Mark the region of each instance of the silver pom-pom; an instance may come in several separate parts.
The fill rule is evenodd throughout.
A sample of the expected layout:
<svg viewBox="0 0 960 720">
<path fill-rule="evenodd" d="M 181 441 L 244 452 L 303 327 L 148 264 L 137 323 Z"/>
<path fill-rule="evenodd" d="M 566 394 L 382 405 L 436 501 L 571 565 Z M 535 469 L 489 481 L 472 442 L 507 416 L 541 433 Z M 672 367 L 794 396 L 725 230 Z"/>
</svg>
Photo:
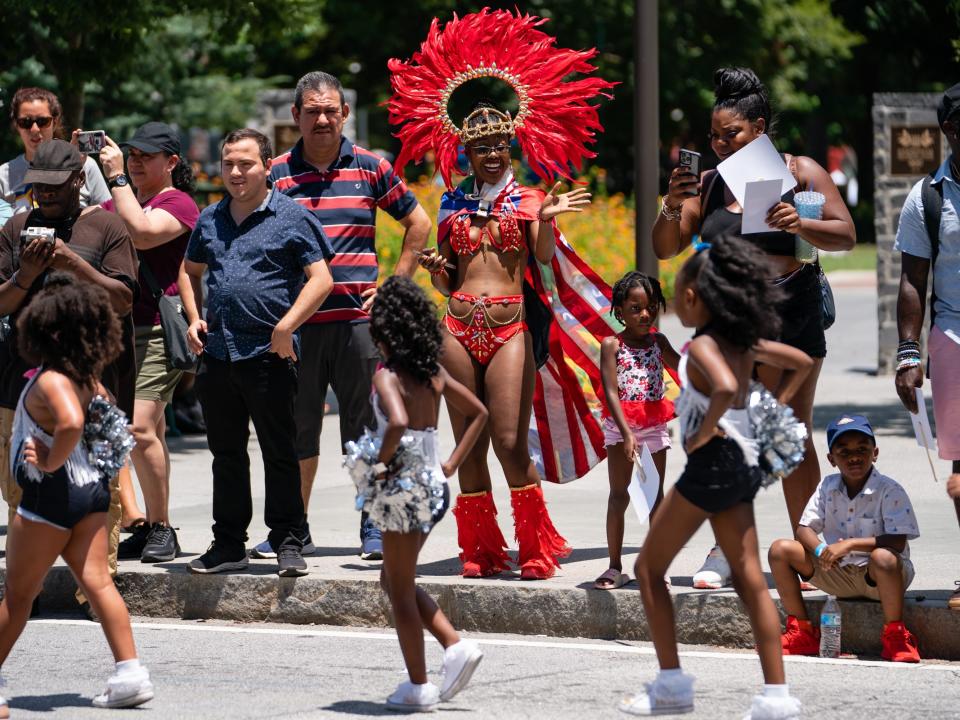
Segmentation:
<svg viewBox="0 0 960 720">
<path fill-rule="evenodd" d="M 83 438 L 88 450 L 90 463 L 99 472 L 102 479 L 109 479 L 115 476 L 124 465 L 136 442 L 128 428 L 128 421 L 124 413 L 104 397 L 97 395 L 90 403 L 83 432 Z"/>
<path fill-rule="evenodd" d="M 434 466 L 426 447 L 424 436 L 410 431 L 402 437 L 400 448 L 391 463 L 386 477 L 378 480 L 372 468 L 378 461 L 382 440 L 367 429 L 364 433 L 356 442 L 347 442 L 345 464 L 357 488 L 355 507 L 368 513 L 371 520 L 381 531 L 402 532 L 428 532 L 432 529 L 434 513 L 442 509 L 444 494 L 444 479 Z"/>
<path fill-rule="evenodd" d="M 796 418 L 791 408 L 778 402 L 771 392 L 758 383 L 752 383 L 749 404 L 749 411 L 755 439 L 758 445 L 759 459 L 763 486 L 767 486 L 787 476 L 795 470 L 803 460 L 805 452 L 805 443 L 808 433 L 805 424 Z"/>
</svg>

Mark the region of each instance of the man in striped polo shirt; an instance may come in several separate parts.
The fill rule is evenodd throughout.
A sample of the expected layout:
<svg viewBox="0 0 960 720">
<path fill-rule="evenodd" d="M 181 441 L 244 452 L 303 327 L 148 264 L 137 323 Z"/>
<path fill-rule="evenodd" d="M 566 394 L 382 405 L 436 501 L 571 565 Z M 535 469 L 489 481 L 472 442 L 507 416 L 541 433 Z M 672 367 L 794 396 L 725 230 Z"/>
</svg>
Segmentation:
<svg viewBox="0 0 960 720">
<path fill-rule="evenodd" d="M 375 422 L 369 400 L 372 379 L 379 357 L 368 331 L 369 309 L 376 293 L 378 270 L 375 237 L 377 207 L 387 212 L 405 228 L 403 246 L 394 273 L 411 277 L 417 268 L 416 253 L 424 248 L 432 225 L 428 216 L 388 161 L 355 144 L 341 134 L 350 111 L 338 79 L 324 72 L 310 72 L 298 81 L 292 112 L 303 136 L 291 150 L 274 159 L 270 176 L 275 188 L 312 210 L 321 222 L 336 254 L 331 263 L 335 289 L 317 312 L 301 329 L 301 344 L 299 387 L 296 403 L 297 447 L 305 512 L 318 467 L 319 440 L 328 385 L 332 386 L 339 405 L 341 443 L 356 439 Z M 361 558 L 373 560 L 382 558 L 381 534 L 364 516 L 361 520 Z M 254 556 L 271 557 L 270 544 L 262 543 L 253 549 Z M 309 536 L 304 542 L 304 555 L 315 550 Z"/>
</svg>

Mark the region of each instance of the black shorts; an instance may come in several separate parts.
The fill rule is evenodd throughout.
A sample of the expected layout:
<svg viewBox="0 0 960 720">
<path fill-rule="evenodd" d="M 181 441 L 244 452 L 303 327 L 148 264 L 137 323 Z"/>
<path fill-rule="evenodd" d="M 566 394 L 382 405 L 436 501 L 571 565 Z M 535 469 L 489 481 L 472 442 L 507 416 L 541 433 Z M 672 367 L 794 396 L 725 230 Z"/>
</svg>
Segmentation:
<svg viewBox="0 0 960 720">
<path fill-rule="evenodd" d="M 441 507 L 433 511 L 432 516 L 432 522 L 434 525 L 440 521 L 445 515 L 450 505 L 450 491 L 448 482 L 444 482 L 444 487 L 443 502 Z"/>
<path fill-rule="evenodd" d="M 339 408 L 341 445 L 359 438 L 365 427 L 373 427 L 375 423 L 370 397 L 373 376 L 380 359 L 378 351 L 371 338 L 368 323 L 331 322 L 303 325 L 300 331 L 299 385 L 295 403 L 295 416 L 297 429 L 296 448 L 298 460 L 319 456 L 319 441 L 324 415 L 324 407 L 328 386 L 332 386 Z"/>
<path fill-rule="evenodd" d="M 785 299 L 778 304 L 777 308 L 782 324 L 779 341 L 801 350 L 814 358 L 824 358 L 826 354 L 826 346 L 822 310 L 822 292 L 816 266 L 811 264 L 803 267 L 792 277 L 780 286 L 786 294 Z"/>
<path fill-rule="evenodd" d="M 94 482 L 83 486 L 77 486 L 69 481 L 66 469 L 62 467 L 53 473 L 45 474 L 42 480 L 38 482 L 29 479 L 22 466 L 17 468 L 16 480 L 22 491 L 22 498 L 18 508 L 29 512 L 56 526 L 69 530 L 91 513 L 108 512 L 110 501 L 109 483 L 105 481 Z"/>
<path fill-rule="evenodd" d="M 689 455 L 685 469 L 675 485 L 675 489 L 687 500 L 706 512 L 711 514 L 721 512 L 743 502 L 752 502 L 761 486 L 760 468 L 749 466 L 745 463 L 743 453 L 735 441 L 727 438 L 716 437 Z"/>
</svg>

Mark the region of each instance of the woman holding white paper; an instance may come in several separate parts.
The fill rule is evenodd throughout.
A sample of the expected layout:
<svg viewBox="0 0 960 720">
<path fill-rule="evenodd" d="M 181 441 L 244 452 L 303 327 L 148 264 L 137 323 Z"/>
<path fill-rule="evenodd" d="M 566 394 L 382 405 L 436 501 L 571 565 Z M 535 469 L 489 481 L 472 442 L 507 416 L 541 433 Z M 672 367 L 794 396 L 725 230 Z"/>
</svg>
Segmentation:
<svg viewBox="0 0 960 720">
<path fill-rule="evenodd" d="M 812 428 L 812 414 L 816 385 L 826 350 L 819 269 L 814 265 L 798 260 L 798 235 L 815 247 L 827 251 L 850 250 L 857 242 L 852 219 L 840 194 L 826 170 L 810 157 L 783 155 L 783 160 L 801 190 L 815 190 L 825 197 L 819 220 L 799 215 L 793 199 L 796 188 L 790 188 L 765 216 L 769 231 L 743 235 L 742 226 L 743 208 L 717 171 L 707 171 L 701 179 L 682 166 L 672 170 L 669 189 L 652 231 L 654 251 L 661 260 L 673 257 L 689 246 L 696 234 L 707 244 L 719 236 L 737 236 L 759 247 L 766 255 L 775 275 L 770 280 L 784 289 L 787 298 L 776 306 L 783 326 L 779 340 L 814 357 L 814 367 L 790 403 L 797 417 Z M 744 68 L 721 68 L 714 74 L 715 96 L 710 135 L 711 147 L 721 162 L 771 131 L 772 117 L 767 91 L 752 70 Z M 819 464 L 813 442 L 808 438 L 804 462 L 782 484 L 792 529 L 796 528 L 806 502 L 820 480 Z M 718 588 L 729 583 L 729 567 L 718 548 L 714 548 L 693 581 L 697 588 Z M 783 371 L 759 365 L 758 376 L 774 392 L 785 382 Z"/>
</svg>

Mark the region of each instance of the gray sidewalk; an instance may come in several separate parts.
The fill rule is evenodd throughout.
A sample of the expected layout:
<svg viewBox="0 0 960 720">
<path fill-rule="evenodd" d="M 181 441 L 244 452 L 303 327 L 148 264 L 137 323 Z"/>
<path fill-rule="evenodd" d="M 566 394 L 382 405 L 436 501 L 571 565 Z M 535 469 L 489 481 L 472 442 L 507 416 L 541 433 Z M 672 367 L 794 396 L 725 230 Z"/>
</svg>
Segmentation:
<svg viewBox="0 0 960 720">
<path fill-rule="evenodd" d="M 380 564 L 359 560 L 359 515 L 353 508 L 353 486 L 341 464 L 337 418 L 330 415 L 321 443 L 321 467 L 310 505 L 310 525 L 318 553 L 308 560 L 310 576 L 296 580 L 276 578 L 274 561 L 253 560 L 247 573 L 202 578 L 186 574 L 184 564 L 210 543 L 211 459 L 203 437 L 172 439 L 171 519 L 178 528 L 184 553 L 177 561 L 152 566 L 133 561 L 121 562 L 120 585 L 135 614 L 171 617 L 196 617 L 340 624 L 385 624 L 387 607 L 376 583 Z M 923 656 L 960 660 L 960 614 L 946 610 L 946 600 L 960 576 L 960 534 L 953 508 L 943 489 L 949 464 L 935 459 L 940 482 L 935 484 L 922 449 L 915 444 L 908 416 L 898 402 L 891 377 L 876 377 L 876 292 L 869 274 L 846 273 L 833 276 L 839 318 L 828 334 L 828 353 L 819 387 L 815 418 L 815 436 L 823 472 L 831 472 L 825 457 L 824 426 L 842 411 L 866 413 L 878 431 L 879 469 L 898 480 L 911 494 L 922 534 L 910 547 L 917 574 L 908 596 L 905 622 L 919 635 Z M 450 515 L 440 523 L 421 554 L 420 576 L 462 628 L 495 632 L 520 632 L 567 636 L 646 638 L 642 608 L 635 582 L 611 593 L 592 590 L 592 582 L 607 566 L 605 531 L 607 472 L 605 462 L 574 484 L 544 488 L 553 521 L 575 550 L 553 580 L 521 583 L 517 574 L 476 581 L 459 578 L 455 522 Z M 708 525 L 698 532 L 671 567 L 681 642 L 752 646 L 748 621 L 733 591 L 693 591 L 690 580 L 713 542 Z M 845 650 L 877 654 L 882 623 L 879 604 L 843 603 Z M 760 493 L 755 505 L 762 554 L 774 539 L 790 535 L 782 493 L 777 486 Z M 250 529 L 250 547 L 267 537 L 262 518 L 263 471 L 256 441 L 250 443 L 256 515 Z M 508 490 L 492 452 L 490 462 L 502 531 L 514 547 Z M 68 607 L 70 581 L 65 572 L 54 572 L 47 582 L 45 607 Z M 625 570 L 629 570 L 647 529 L 627 510 Z M 691 335 L 671 315 L 663 319 L 662 328 L 678 349 Z M 677 478 L 685 460 L 681 449 L 668 452 L 667 487 Z M 445 417 L 440 427 L 443 447 L 452 447 L 452 437 Z M 812 593 L 815 602 L 824 596 Z"/>
</svg>

